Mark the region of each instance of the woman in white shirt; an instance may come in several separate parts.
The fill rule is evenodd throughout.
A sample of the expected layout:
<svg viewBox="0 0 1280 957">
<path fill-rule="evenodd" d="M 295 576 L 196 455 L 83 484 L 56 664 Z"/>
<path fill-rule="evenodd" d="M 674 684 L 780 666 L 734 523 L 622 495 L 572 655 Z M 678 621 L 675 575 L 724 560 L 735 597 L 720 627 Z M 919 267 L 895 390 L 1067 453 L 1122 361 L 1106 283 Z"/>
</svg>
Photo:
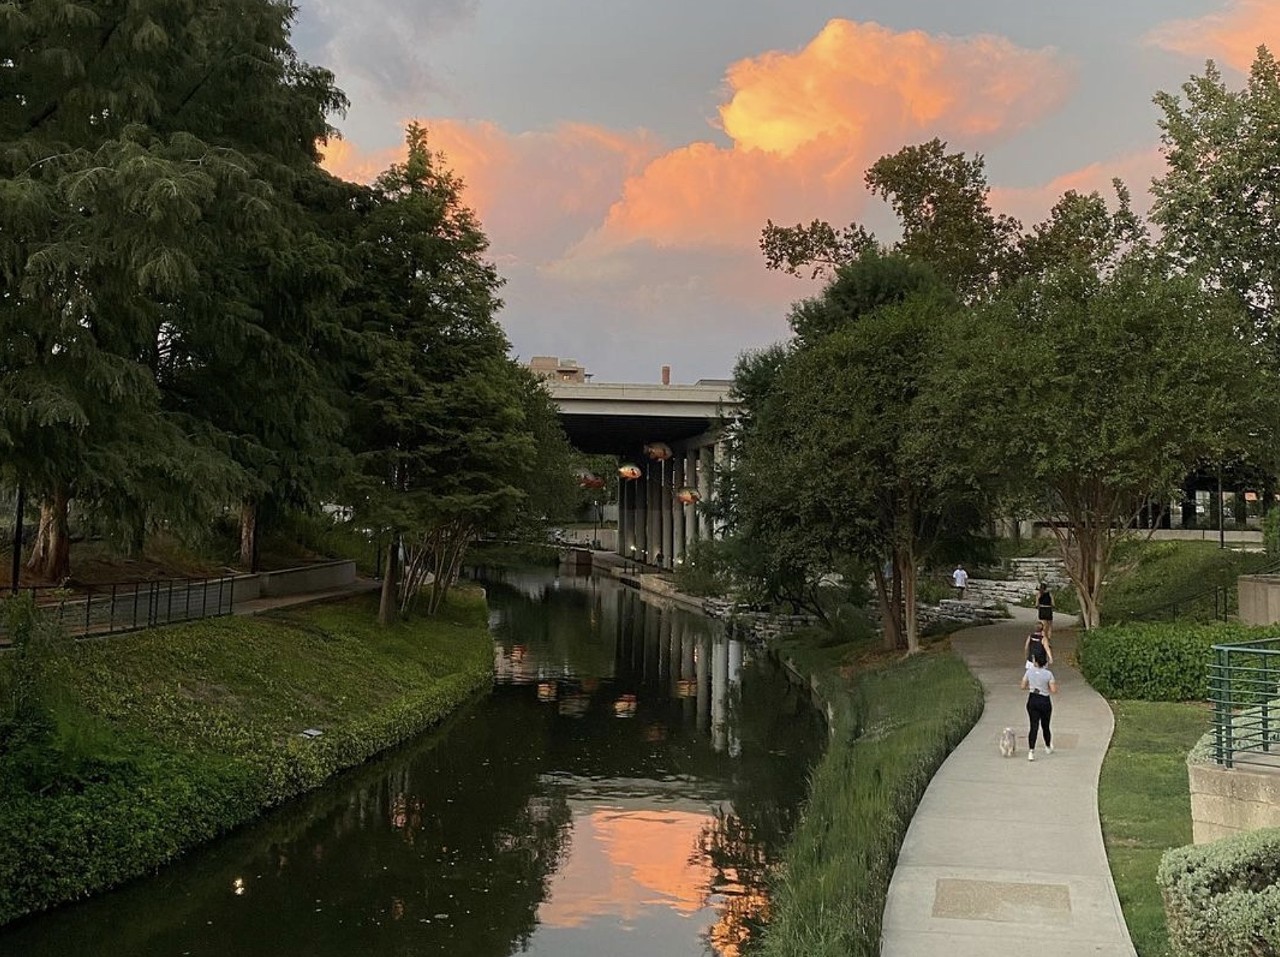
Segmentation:
<svg viewBox="0 0 1280 957">
<path fill-rule="evenodd" d="M 1028 741 L 1028 760 L 1034 761 L 1038 733 L 1042 728 L 1046 752 L 1052 754 L 1050 723 L 1052 715 L 1051 695 L 1057 692 L 1056 678 L 1047 668 L 1047 658 L 1043 648 L 1031 647 L 1032 659 L 1031 665 L 1024 674 L 1019 687 L 1029 691 L 1026 707 L 1030 722 Z"/>
</svg>

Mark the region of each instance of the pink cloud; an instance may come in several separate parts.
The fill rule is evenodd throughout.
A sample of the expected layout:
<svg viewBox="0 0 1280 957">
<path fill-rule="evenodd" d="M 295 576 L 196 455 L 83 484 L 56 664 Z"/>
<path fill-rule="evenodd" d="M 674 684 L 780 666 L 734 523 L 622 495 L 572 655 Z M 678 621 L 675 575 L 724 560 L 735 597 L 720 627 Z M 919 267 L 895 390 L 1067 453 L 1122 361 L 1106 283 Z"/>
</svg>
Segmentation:
<svg viewBox="0 0 1280 957">
<path fill-rule="evenodd" d="M 1255 58 L 1258 46 L 1266 44 L 1273 52 L 1280 52 L 1280 5 L 1273 0 L 1227 0 L 1223 10 L 1202 17 L 1171 21 L 1153 30 L 1146 38 L 1149 44 L 1168 50 L 1192 56 L 1219 60 L 1243 72 L 1247 71 Z"/>
<path fill-rule="evenodd" d="M 1060 175 L 1043 184 L 1029 187 L 993 187 L 991 194 L 992 207 L 998 211 L 1015 216 L 1026 226 L 1045 220 L 1053 206 L 1066 191 L 1073 191 L 1083 194 L 1097 192 L 1109 200 L 1115 196 L 1111 181 L 1120 178 L 1130 190 L 1135 211 L 1144 214 L 1149 210 L 1152 198 L 1149 192 L 1151 180 L 1165 171 L 1164 159 L 1155 145 L 1150 148 L 1093 163 Z"/>
</svg>

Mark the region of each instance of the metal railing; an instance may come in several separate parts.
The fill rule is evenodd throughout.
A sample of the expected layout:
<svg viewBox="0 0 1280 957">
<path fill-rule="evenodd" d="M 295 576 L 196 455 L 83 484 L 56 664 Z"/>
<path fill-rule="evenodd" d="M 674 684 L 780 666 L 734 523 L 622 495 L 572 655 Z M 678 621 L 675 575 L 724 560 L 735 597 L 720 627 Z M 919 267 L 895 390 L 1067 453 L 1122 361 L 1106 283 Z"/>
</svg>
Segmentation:
<svg viewBox="0 0 1280 957">
<path fill-rule="evenodd" d="M 1213 645 L 1208 677 L 1209 699 L 1213 710 L 1212 751 L 1215 762 L 1229 769 L 1238 763 L 1280 766 L 1280 638 L 1267 638 L 1236 644 Z"/>
<path fill-rule="evenodd" d="M 1198 617 L 1212 608 L 1212 619 L 1226 621 L 1238 609 L 1238 574 L 1231 582 L 1216 585 L 1187 594 L 1171 601 L 1134 610 L 1120 617 L 1120 621 L 1144 620 L 1149 621 L 1171 620 L 1188 617 Z M 1252 570 L 1239 574 L 1258 575 L 1273 574 L 1280 571 L 1280 562 L 1272 561 Z"/>
<path fill-rule="evenodd" d="M 42 614 L 61 625 L 73 637 L 111 634 L 139 630 L 159 625 L 228 615 L 232 612 L 234 585 L 233 575 L 214 578 L 172 579 L 86 586 L 73 591 L 49 586 L 32 586 L 20 590 L 31 594 Z M 7 640 L 4 623 L 0 620 L 0 644 Z"/>
</svg>

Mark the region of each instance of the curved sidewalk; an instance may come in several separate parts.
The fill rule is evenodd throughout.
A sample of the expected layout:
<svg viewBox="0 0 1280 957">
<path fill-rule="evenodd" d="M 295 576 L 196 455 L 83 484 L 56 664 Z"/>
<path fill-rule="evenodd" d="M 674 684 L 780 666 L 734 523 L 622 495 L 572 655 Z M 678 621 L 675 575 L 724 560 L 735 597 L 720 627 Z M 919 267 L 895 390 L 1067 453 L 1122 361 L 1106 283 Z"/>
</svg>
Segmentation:
<svg viewBox="0 0 1280 957">
<path fill-rule="evenodd" d="M 1058 687 L 1052 723 L 1054 754 L 1046 755 L 1041 742 L 1034 763 L 1027 760 L 1026 692 L 1019 690 L 1023 641 L 1034 620 L 1034 610 L 1014 608 L 1015 620 L 959 632 L 952 637 L 952 647 L 983 685 L 986 699 L 983 716 L 937 772 L 912 820 L 894 872 L 885 909 L 881 952 L 884 957 L 1027 957 L 1081 957 L 1085 955 L 1131 957 L 1135 954 L 1114 888 L 1101 835 L 1097 806 L 1097 781 L 1114 725 L 1111 709 L 1068 662 L 1074 650 L 1074 634 L 1061 634 L 1053 640 Z M 1005 726 L 1016 730 L 1019 750 L 1013 758 L 1001 758 L 997 743 Z"/>
</svg>

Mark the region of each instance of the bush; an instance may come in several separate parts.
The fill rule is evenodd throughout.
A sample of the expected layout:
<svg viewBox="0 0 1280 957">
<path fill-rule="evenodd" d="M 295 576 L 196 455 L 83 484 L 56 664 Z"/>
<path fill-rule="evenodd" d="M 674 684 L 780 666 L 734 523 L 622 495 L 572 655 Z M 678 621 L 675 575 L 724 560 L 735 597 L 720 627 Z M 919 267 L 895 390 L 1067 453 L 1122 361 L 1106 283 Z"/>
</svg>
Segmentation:
<svg viewBox="0 0 1280 957">
<path fill-rule="evenodd" d="M 1177 848 L 1164 853 L 1157 878 L 1164 898 L 1171 945 L 1178 957 L 1251 957 L 1280 953 L 1280 829 L 1265 829 L 1228 838 L 1209 844 Z"/>
<path fill-rule="evenodd" d="M 1273 560 L 1280 558 L 1280 508 L 1273 507 L 1267 512 L 1262 523 L 1264 547 L 1266 555 Z"/>
<path fill-rule="evenodd" d="M 1212 657 L 1211 647 L 1216 644 L 1241 642 L 1280 636 L 1280 627 L 1252 628 L 1236 624 L 1171 622 L 1167 623 L 1132 623 L 1099 628 L 1084 633 L 1078 646 L 1079 669 L 1092 687 L 1107 698 L 1158 701 L 1204 700 L 1208 695 L 1207 680 Z"/>
<path fill-rule="evenodd" d="M 726 541 L 711 539 L 700 539 L 690 544 L 683 561 L 676 569 L 674 575 L 676 587 L 682 593 L 699 597 L 722 596 L 728 592 L 732 579 L 730 546 Z"/>
</svg>

